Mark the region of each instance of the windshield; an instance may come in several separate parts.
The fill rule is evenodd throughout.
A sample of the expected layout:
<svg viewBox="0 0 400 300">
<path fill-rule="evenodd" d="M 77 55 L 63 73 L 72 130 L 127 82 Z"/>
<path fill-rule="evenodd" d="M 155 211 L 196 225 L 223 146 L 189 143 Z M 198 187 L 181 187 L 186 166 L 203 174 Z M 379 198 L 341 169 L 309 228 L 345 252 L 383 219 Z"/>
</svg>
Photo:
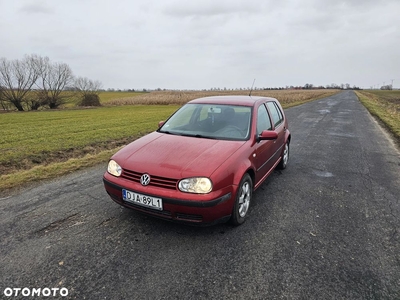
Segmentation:
<svg viewBox="0 0 400 300">
<path fill-rule="evenodd" d="M 250 137 L 251 107 L 216 104 L 186 104 L 173 115 L 158 131 L 164 133 L 215 139 L 242 140 L 246 140 Z"/>
</svg>

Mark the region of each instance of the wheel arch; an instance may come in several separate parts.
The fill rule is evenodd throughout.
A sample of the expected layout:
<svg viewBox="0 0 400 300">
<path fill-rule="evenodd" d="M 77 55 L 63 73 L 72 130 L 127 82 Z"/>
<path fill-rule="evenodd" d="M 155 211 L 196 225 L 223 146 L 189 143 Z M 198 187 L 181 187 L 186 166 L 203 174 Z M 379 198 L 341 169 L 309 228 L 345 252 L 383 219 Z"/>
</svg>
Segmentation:
<svg viewBox="0 0 400 300">
<path fill-rule="evenodd" d="M 290 132 L 287 128 L 285 136 L 285 143 L 287 140 L 290 144 L 291 140 L 292 137 Z"/>
<path fill-rule="evenodd" d="M 254 169 L 250 168 L 242 175 L 242 177 L 247 173 L 248 173 L 252 181 L 253 185 L 253 189 L 254 189 L 255 177 L 255 173 Z"/>
<path fill-rule="evenodd" d="M 253 184 L 253 188 L 254 188 L 255 176 L 255 171 L 250 161 L 247 161 L 246 164 L 243 164 L 242 167 L 238 168 L 239 169 L 235 172 L 234 179 L 234 184 L 238 186 L 240 183 L 243 177 L 246 173 L 248 173 L 251 179 Z"/>
</svg>

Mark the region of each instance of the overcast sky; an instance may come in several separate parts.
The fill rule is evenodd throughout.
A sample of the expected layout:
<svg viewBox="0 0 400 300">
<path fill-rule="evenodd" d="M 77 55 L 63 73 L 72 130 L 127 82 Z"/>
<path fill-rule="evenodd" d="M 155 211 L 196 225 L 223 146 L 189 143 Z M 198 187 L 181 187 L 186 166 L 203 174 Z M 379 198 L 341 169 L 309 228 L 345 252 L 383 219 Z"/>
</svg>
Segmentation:
<svg viewBox="0 0 400 300">
<path fill-rule="evenodd" d="M 179 0 L 69 0 L 65 1 L 37 0 L 0 0 L 0 56 L 9 59 L 20 59 L 26 54 L 36 54 L 49 57 L 53 62 L 63 62 L 69 64 L 75 75 L 100 80 L 105 88 L 134 88 L 201 89 L 250 87 L 255 77 L 257 87 L 269 87 L 311 84 L 320 85 L 348 83 L 366 88 L 390 83 L 393 78 L 395 87 L 400 87 L 400 0 Z"/>
</svg>

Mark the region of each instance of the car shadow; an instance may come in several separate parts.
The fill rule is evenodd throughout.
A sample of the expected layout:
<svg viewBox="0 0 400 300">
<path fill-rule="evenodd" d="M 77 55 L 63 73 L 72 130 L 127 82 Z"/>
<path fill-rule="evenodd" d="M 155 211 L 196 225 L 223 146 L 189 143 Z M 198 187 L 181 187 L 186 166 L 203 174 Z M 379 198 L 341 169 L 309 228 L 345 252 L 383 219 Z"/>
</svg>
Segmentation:
<svg viewBox="0 0 400 300">
<path fill-rule="evenodd" d="M 247 229 L 257 225 L 265 220 L 270 212 L 269 206 L 274 205 L 274 203 L 270 203 L 270 201 L 265 201 L 265 194 L 269 189 L 270 185 L 273 185 L 283 173 L 279 170 L 275 170 L 253 194 L 253 198 L 248 217 L 245 223 L 240 226 L 232 226 L 229 222 L 225 223 L 216 224 L 208 226 L 201 226 L 193 224 L 182 223 L 165 220 L 143 214 L 137 211 L 122 207 L 119 215 L 120 222 L 123 223 L 123 227 L 127 226 L 129 230 L 143 232 L 149 234 L 155 233 L 160 234 L 176 233 L 176 234 L 184 236 L 208 236 L 228 234 L 240 231 L 247 231 Z"/>
</svg>

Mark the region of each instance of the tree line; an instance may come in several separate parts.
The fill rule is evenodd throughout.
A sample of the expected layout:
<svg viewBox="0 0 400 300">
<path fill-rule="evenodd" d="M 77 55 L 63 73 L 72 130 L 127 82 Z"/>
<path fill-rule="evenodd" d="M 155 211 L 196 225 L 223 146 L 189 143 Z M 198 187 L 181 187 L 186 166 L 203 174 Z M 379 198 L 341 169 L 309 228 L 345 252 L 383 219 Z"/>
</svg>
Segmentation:
<svg viewBox="0 0 400 300">
<path fill-rule="evenodd" d="M 69 65 L 61 62 L 53 62 L 47 57 L 43 57 L 34 54 L 32 55 L 27 55 L 22 59 L 8 60 L 5 58 L 0 58 L 0 105 L 3 110 L 16 109 L 19 111 L 32 110 L 37 110 L 40 108 L 56 109 L 65 104 L 66 100 L 74 96 L 79 98 L 79 105 L 86 106 L 100 105 L 99 97 L 98 95 L 102 85 L 100 81 L 89 79 L 85 77 L 75 77 Z"/>
</svg>

